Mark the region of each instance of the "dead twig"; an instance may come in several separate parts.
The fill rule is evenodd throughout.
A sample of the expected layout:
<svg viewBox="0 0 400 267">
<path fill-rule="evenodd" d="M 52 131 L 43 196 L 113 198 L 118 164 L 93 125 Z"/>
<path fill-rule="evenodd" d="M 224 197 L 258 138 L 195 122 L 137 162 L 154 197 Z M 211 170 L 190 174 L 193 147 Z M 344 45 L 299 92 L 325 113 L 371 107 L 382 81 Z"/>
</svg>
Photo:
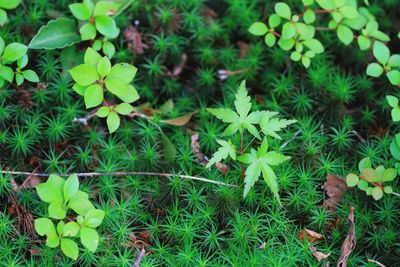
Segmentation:
<svg viewBox="0 0 400 267">
<path fill-rule="evenodd" d="M 226 186 L 235 188 L 239 188 L 239 186 L 231 184 L 218 181 L 211 180 L 203 177 L 199 177 L 186 175 L 173 174 L 167 173 L 143 172 L 90 172 L 88 173 L 72 173 L 54 174 L 60 176 L 67 177 L 73 174 L 76 174 L 77 176 L 84 177 L 108 176 L 121 176 L 136 175 L 149 176 L 172 177 L 177 176 L 183 179 L 187 179 L 194 180 Z M 34 173 L 30 172 L 12 171 L 4 171 L 0 171 L 1 174 L 20 175 L 25 175 L 43 177 L 47 177 L 52 174 L 46 173 Z"/>
</svg>

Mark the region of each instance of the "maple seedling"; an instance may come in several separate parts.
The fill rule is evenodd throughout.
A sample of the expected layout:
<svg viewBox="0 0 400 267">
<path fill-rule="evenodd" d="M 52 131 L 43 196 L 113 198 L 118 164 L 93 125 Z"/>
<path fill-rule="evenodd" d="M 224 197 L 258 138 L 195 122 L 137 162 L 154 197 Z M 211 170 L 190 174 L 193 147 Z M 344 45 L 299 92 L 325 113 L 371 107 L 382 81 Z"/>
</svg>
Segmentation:
<svg viewBox="0 0 400 267">
<path fill-rule="evenodd" d="M 99 240 L 99 236 L 95 228 L 102 224 L 104 216 L 104 211 L 95 208 L 93 204 L 89 201 L 89 195 L 83 191 L 79 191 L 79 181 L 77 175 L 72 175 L 65 180 L 57 175 L 50 175 L 48 179 L 45 183 L 39 184 L 36 188 L 39 198 L 44 202 L 49 203 L 48 210 L 48 218 L 40 218 L 35 220 L 35 230 L 41 236 L 46 236 L 46 246 L 53 248 L 60 246 L 62 251 L 66 256 L 75 260 L 78 258 L 79 251 L 77 242 L 72 238 L 80 238 L 82 245 L 90 251 L 95 252 L 98 246 Z M 77 214 L 75 222 L 68 214 L 69 210 L 73 211 Z M 52 219 L 59 220 L 56 226 L 53 222 Z M 63 222 L 66 218 L 68 222 Z"/>
<path fill-rule="evenodd" d="M 219 119 L 228 124 L 223 134 L 224 137 L 229 137 L 236 134 L 240 134 L 240 146 L 234 145 L 231 140 L 216 140 L 221 147 L 213 155 L 206 167 L 210 167 L 216 163 L 229 158 L 242 164 L 247 164 L 248 166 L 243 174 L 245 183 L 243 196 L 245 197 L 257 181 L 261 175 L 269 188 L 279 202 L 279 191 L 277 179 L 275 172 L 273 171 L 273 167 L 281 164 L 291 158 L 276 151 L 268 151 L 268 137 L 281 139 L 277 132 L 296 122 L 296 120 L 292 120 L 280 119 L 276 117 L 277 112 L 265 111 L 258 111 L 250 112 L 252 106 L 251 99 L 247 94 L 245 80 L 240 85 L 235 97 L 234 106 L 235 104 L 235 111 L 227 108 L 207 108 L 208 111 Z M 245 148 L 243 144 L 243 137 L 244 133 L 248 133 L 262 143 L 257 147 L 252 147 L 252 141 Z M 248 148 L 251 152 L 246 152 Z"/>
<path fill-rule="evenodd" d="M 387 168 L 387 169 L 383 166 L 378 166 L 377 168 L 373 168 L 369 157 L 363 159 L 359 162 L 358 167 L 360 173 L 359 175 L 352 173 L 348 174 L 346 178 L 346 182 L 349 187 L 354 187 L 356 186 L 360 189 L 366 192 L 367 195 L 371 195 L 375 200 L 379 200 L 383 197 L 384 193 L 389 194 L 393 193 L 392 187 L 385 184 L 384 183 L 393 181 L 397 176 L 397 170 L 393 168 Z"/>
</svg>

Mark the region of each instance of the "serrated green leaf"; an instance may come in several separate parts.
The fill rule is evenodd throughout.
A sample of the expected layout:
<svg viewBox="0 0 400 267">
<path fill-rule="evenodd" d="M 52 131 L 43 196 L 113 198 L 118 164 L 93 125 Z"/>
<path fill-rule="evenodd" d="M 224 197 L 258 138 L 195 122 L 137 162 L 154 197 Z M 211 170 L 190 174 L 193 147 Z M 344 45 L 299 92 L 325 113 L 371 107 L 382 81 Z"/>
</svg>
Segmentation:
<svg viewBox="0 0 400 267">
<path fill-rule="evenodd" d="M 238 114 L 233 111 L 234 110 L 223 108 L 207 108 L 208 113 L 209 112 L 216 117 L 224 122 L 228 123 L 232 123 L 238 121 L 239 117 Z"/>
<path fill-rule="evenodd" d="M 29 49 L 45 49 L 49 50 L 59 48 L 63 48 L 67 46 L 70 46 L 81 41 L 81 38 L 77 31 L 76 24 L 74 20 L 62 17 L 55 20 L 49 21 L 47 25 L 41 27 L 37 34 L 34 36 L 29 45 Z"/>
<path fill-rule="evenodd" d="M 245 198 L 248 193 L 258 179 L 261 174 L 261 166 L 258 161 L 251 163 L 246 169 L 245 173 L 245 177 L 244 184 L 245 182 L 243 197 Z"/>
<path fill-rule="evenodd" d="M 217 162 L 221 162 L 221 161 L 226 159 L 230 156 L 231 158 L 235 160 L 236 158 L 236 147 L 232 144 L 230 140 L 226 141 L 222 140 L 217 140 L 220 146 L 217 152 L 215 152 L 210 160 L 207 165 L 206 168 L 210 168 L 211 166 Z"/>
<path fill-rule="evenodd" d="M 266 164 L 273 166 L 279 165 L 286 161 L 290 159 L 290 157 L 288 156 L 286 156 L 280 153 L 275 151 L 270 151 L 272 152 L 268 152 L 266 155 L 262 156 L 262 160 L 264 160 Z"/>
<path fill-rule="evenodd" d="M 235 99 L 234 103 L 236 110 L 240 117 L 246 117 L 248 114 L 250 110 L 252 105 L 251 103 L 251 99 L 248 95 L 246 88 L 246 82 L 244 81 L 242 81 L 236 94 L 235 95 Z"/>
<path fill-rule="evenodd" d="M 270 118 L 270 114 L 268 113 L 266 114 L 265 114 L 263 119 L 260 124 L 261 129 L 264 134 L 271 136 L 278 139 L 282 139 L 281 138 L 277 133 L 278 132 L 290 125 L 297 122 L 296 120 L 291 120 L 274 118 Z"/>
</svg>

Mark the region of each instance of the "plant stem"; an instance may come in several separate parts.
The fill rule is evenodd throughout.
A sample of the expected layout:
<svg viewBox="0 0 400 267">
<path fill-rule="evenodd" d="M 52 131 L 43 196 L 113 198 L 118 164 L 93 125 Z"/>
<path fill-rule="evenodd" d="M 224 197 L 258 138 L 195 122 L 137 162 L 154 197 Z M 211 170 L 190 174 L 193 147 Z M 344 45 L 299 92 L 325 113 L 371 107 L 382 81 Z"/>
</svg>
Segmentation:
<svg viewBox="0 0 400 267">
<path fill-rule="evenodd" d="M 243 151 L 243 134 L 241 131 L 240 136 L 240 153 L 242 156 L 244 152 Z M 244 165 L 245 164 L 241 163 L 241 172 L 242 180 L 244 180 L 245 176 Z"/>
<path fill-rule="evenodd" d="M 107 176 L 119 176 L 136 175 L 151 176 L 170 177 L 177 176 L 183 179 L 187 179 L 194 180 L 226 186 L 235 188 L 239 188 L 239 186 L 231 184 L 218 181 L 211 180 L 203 177 L 199 177 L 186 175 L 173 174 L 167 173 L 143 172 L 91 172 L 87 173 L 75 173 L 77 176 L 84 177 Z M 1 174 L 20 175 L 28 175 L 42 177 L 47 177 L 52 174 L 46 173 L 35 173 L 31 172 L 13 171 L 0 171 Z M 54 174 L 59 176 L 68 177 L 74 173 L 63 173 L 61 174 Z"/>
</svg>

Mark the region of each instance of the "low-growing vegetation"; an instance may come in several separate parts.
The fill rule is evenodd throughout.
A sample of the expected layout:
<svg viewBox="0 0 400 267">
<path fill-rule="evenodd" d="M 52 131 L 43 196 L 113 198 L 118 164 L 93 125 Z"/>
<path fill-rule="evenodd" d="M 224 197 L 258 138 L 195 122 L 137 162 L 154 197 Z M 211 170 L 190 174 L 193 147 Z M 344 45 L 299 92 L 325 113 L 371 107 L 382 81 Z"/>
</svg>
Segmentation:
<svg viewBox="0 0 400 267">
<path fill-rule="evenodd" d="M 394 0 L 296 0 L 274 1 L 248 0 L 86 0 L 80 1 L 0 0 L 0 259 L 3 266 L 363 266 L 398 266 L 400 262 L 399 243 L 400 186 L 398 177 L 400 169 L 399 97 L 400 77 L 400 25 L 398 19 L 400 4 Z"/>
</svg>

